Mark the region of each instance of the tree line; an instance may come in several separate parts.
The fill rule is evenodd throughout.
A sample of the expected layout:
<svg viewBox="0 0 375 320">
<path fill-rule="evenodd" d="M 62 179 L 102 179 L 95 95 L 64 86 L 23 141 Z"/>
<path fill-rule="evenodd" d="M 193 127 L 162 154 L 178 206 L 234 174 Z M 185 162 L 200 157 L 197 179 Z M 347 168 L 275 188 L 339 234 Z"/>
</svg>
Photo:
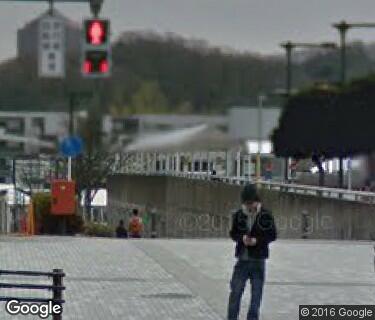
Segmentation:
<svg viewBox="0 0 375 320">
<path fill-rule="evenodd" d="M 113 43 L 113 73 L 111 78 L 101 81 L 102 111 L 121 115 L 139 113 L 224 113 L 230 106 L 256 104 L 257 95 L 271 93 L 285 86 L 285 60 L 283 55 L 263 56 L 255 53 L 241 52 L 211 46 L 201 40 L 188 40 L 173 34 L 160 35 L 151 33 L 126 32 Z M 25 110 L 42 110 L 59 111 L 68 110 L 68 93 L 72 91 L 95 91 L 96 87 L 90 79 L 83 80 L 80 74 L 79 57 L 69 57 L 67 63 L 67 79 L 61 80 L 39 79 L 37 75 L 36 62 L 31 59 L 14 58 L 0 65 L 0 109 Z M 296 88 L 304 87 L 316 82 L 336 82 L 339 74 L 339 63 L 338 52 L 317 51 L 313 54 L 306 52 L 298 54 L 294 60 L 293 71 L 293 82 Z M 372 47 L 359 43 L 353 43 L 348 50 L 348 72 L 350 77 L 362 76 L 373 70 L 375 66 Z M 274 98 L 270 103 L 278 103 L 282 100 Z"/>
</svg>

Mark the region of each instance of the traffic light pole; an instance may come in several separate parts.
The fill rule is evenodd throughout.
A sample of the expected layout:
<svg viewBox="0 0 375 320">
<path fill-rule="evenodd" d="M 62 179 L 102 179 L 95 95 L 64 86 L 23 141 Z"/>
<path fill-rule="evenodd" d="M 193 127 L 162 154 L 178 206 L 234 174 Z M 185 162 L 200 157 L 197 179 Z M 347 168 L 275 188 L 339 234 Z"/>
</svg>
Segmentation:
<svg viewBox="0 0 375 320">
<path fill-rule="evenodd" d="M 94 17 L 98 17 L 100 13 L 104 0 L 0 0 L 0 1 L 5 2 L 48 2 L 50 6 L 50 12 L 52 12 L 54 3 L 59 2 L 80 3 L 85 3 L 89 2 L 91 11 Z"/>
<path fill-rule="evenodd" d="M 74 110 L 75 98 L 75 94 L 73 93 L 71 93 L 69 97 L 69 135 L 71 138 L 74 134 Z M 72 179 L 72 156 L 68 157 L 68 181 L 71 181 Z"/>
</svg>

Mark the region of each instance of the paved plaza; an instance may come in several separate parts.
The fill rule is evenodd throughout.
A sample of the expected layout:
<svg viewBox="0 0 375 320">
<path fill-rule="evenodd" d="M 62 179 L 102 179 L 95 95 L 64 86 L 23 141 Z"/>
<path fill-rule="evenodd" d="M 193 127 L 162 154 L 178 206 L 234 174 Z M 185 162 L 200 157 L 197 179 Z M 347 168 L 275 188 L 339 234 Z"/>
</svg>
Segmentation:
<svg viewBox="0 0 375 320">
<path fill-rule="evenodd" d="M 0 237 L 0 269 L 9 269 L 47 271 L 57 268 L 63 268 L 67 275 L 65 282 L 67 289 L 65 295 L 66 302 L 63 319 L 78 320 L 212 320 L 225 319 L 229 281 L 234 261 L 233 254 L 233 243 L 229 240 L 124 240 L 74 237 Z M 298 304 L 375 304 L 375 280 L 373 243 L 368 242 L 280 240 L 271 245 L 271 258 L 268 263 L 267 280 L 262 308 L 262 320 L 291 320 L 298 319 Z M 33 319 L 33 317 L 13 317 L 6 314 L 4 310 L 5 303 L 1 303 L 0 319 Z M 242 307 L 242 319 L 244 319 L 249 299 L 249 292 L 247 288 Z M 20 281 L 19 277 L 1 277 L 0 282 L 8 280 Z M 15 295 L 14 291 L 0 289 L 2 295 Z M 17 290 L 17 294 L 28 296 L 30 292 Z M 40 283 L 35 279 L 27 279 L 32 283 Z"/>
</svg>

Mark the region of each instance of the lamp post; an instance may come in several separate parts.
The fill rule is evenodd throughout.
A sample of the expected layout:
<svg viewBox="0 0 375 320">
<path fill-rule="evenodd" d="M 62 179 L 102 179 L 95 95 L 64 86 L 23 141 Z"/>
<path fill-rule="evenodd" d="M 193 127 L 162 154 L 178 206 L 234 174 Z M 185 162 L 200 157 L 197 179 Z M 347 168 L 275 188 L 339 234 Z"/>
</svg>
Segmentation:
<svg viewBox="0 0 375 320">
<path fill-rule="evenodd" d="M 258 141 L 258 147 L 256 161 L 256 180 L 258 183 L 261 179 L 261 155 L 262 141 L 263 137 L 262 135 L 263 127 L 262 129 L 263 115 L 263 105 L 266 98 L 266 96 L 262 94 L 258 96 Z"/>
<path fill-rule="evenodd" d="M 286 90 L 285 95 L 287 100 L 290 98 L 292 91 L 292 58 L 293 50 L 297 48 L 313 48 L 332 49 L 336 49 L 337 47 L 336 43 L 330 42 L 313 43 L 295 42 L 288 41 L 280 44 L 283 49 L 285 49 L 286 55 Z M 285 162 L 284 178 L 286 182 L 289 178 L 289 159 L 286 157 Z"/>
<path fill-rule="evenodd" d="M 69 137 L 73 137 L 75 133 L 75 128 L 74 124 L 75 120 L 74 118 L 75 110 L 76 107 L 82 99 L 89 99 L 93 96 L 90 92 L 86 92 L 82 91 L 83 92 L 71 92 L 69 95 Z M 72 180 L 72 157 L 68 157 L 68 181 Z"/>
<path fill-rule="evenodd" d="M 346 40 L 348 31 L 353 28 L 375 28 L 375 23 L 349 23 L 344 20 L 338 23 L 334 23 L 332 26 L 338 30 L 340 37 L 340 78 L 341 86 L 345 86 L 347 79 L 347 51 Z M 343 187 L 344 183 L 343 160 L 341 156 L 339 162 L 339 187 Z M 348 187 L 350 187 L 349 185 L 348 183 Z M 351 170 L 351 168 L 348 169 Z"/>
</svg>

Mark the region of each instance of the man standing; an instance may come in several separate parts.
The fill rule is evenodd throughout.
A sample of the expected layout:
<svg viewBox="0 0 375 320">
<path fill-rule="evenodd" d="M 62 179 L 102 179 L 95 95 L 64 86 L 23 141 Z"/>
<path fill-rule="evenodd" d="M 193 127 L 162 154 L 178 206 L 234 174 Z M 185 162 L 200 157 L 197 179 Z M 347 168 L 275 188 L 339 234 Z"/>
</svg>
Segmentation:
<svg viewBox="0 0 375 320">
<path fill-rule="evenodd" d="M 271 212 L 262 207 L 261 202 L 254 185 L 246 185 L 241 194 L 242 208 L 233 214 L 232 226 L 230 232 L 230 236 L 236 243 L 235 255 L 238 260 L 234 268 L 230 286 L 231 290 L 229 299 L 228 310 L 228 320 L 238 320 L 242 296 L 247 282 L 250 278 L 251 286 L 251 300 L 249 310 L 247 316 L 247 320 L 259 320 L 259 311 L 261 303 L 265 278 L 265 262 L 269 255 L 268 244 L 276 239 L 277 235 L 275 224 Z"/>
</svg>

